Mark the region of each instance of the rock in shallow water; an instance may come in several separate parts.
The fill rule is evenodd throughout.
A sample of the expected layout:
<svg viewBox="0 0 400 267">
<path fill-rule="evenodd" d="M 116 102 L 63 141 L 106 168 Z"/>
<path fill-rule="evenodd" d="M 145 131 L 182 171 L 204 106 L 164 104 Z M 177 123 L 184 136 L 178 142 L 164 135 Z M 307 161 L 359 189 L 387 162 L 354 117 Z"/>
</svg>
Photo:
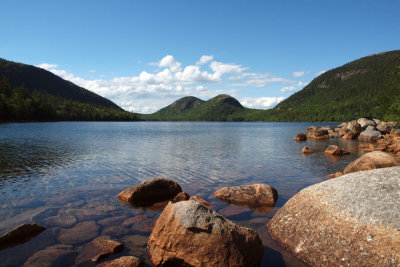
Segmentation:
<svg viewBox="0 0 400 267">
<path fill-rule="evenodd" d="M 222 216 L 197 202 L 192 200 L 175 203 L 169 203 L 158 219 L 154 229 L 149 238 L 148 245 L 149 252 L 152 263 L 156 266 L 259 266 L 263 253 L 263 245 L 258 235 L 254 230 L 236 225 Z"/>
<path fill-rule="evenodd" d="M 34 223 L 30 224 L 25 224 L 21 225 L 6 233 L 0 237 L 0 250 L 18 245 L 26 242 L 30 240 L 34 237 L 36 236 L 46 229 L 46 228 L 38 225 Z"/>
<path fill-rule="evenodd" d="M 269 206 L 274 205 L 278 197 L 278 192 L 272 187 L 266 184 L 254 184 L 252 185 L 247 185 L 232 187 L 224 187 L 216 191 L 214 194 L 217 199 L 233 203 L 240 204 L 245 204 L 251 206 Z"/>
<path fill-rule="evenodd" d="M 62 230 L 60 236 L 58 237 L 58 241 L 63 244 L 75 244 L 82 243 L 88 241 L 92 239 L 98 235 L 99 227 L 94 221 L 88 221 L 90 222 L 85 222 L 77 224 L 75 227 L 67 229 Z"/>
<path fill-rule="evenodd" d="M 392 155 L 383 152 L 377 151 L 376 151 L 365 154 L 356 160 L 351 163 L 345 168 L 343 173 L 346 174 L 355 172 L 375 169 L 388 167 L 399 166 L 400 162 L 398 158 Z"/>
<path fill-rule="evenodd" d="M 104 262 L 96 266 L 99 267 L 139 267 L 143 266 L 143 261 L 140 259 L 136 257 L 132 256 L 124 256 L 113 260 Z"/>
<path fill-rule="evenodd" d="M 70 258 L 72 258 L 75 253 L 71 245 L 65 245 L 59 244 L 57 245 L 51 246 L 39 251 L 34 254 L 25 262 L 24 266 L 36 267 L 45 267 L 56 266 L 63 263 L 65 264 Z"/>
<path fill-rule="evenodd" d="M 183 191 L 182 190 L 179 184 L 172 180 L 164 178 L 155 178 L 150 180 L 134 186 L 119 193 L 118 197 L 123 203 L 128 204 L 135 206 L 150 206 L 155 203 L 173 199 L 176 195 Z"/>
<path fill-rule="evenodd" d="M 75 261 L 76 264 L 79 265 L 90 263 L 97 262 L 107 257 L 111 254 L 121 252 L 124 248 L 123 244 L 114 240 L 110 240 L 108 236 L 102 236 L 93 240 L 89 243 L 84 246 L 81 250 Z"/>
<path fill-rule="evenodd" d="M 313 266 L 396 266 L 400 265 L 400 179 L 400 167 L 393 167 L 363 172 L 353 173 L 314 185 L 302 190 L 287 202 L 276 214 L 268 224 L 268 228 L 273 238 L 303 261 Z"/>
</svg>

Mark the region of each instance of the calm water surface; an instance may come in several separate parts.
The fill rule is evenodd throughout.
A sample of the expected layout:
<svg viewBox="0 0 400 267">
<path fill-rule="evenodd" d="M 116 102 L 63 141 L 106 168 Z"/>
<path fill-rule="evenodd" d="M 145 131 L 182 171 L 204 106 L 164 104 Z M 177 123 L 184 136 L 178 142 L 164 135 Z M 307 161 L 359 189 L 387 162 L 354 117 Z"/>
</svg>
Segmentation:
<svg viewBox="0 0 400 267">
<path fill-rule="evenodd" d="M 284 251 L 269 237 L 265 225 L 278 209 L 291 197 L 304 187 L 326 180 L 328 174 L 343 170 L 345 166 L 361 154 L 356 141 L 339 139 L 299 142 L 291 140 L 297 132 L 304 132 L 309 123 L 230 123 L 178 122 L 58 122 L 50 123 L 0 124 L 0 235 L 22 223 L 33 221 L 49 229 L 29 242 L 19 246 L 0 251 L 0 266 L 20 266 L 36 252 L 50 246 L 62 243 L 58 237 L 68 229 L 84 221 L 93 221 L 100 226 L 95 235 L 106 235 L 125 244 L 125 251 L 108 259 L 126 255 L 135 255 L 150 263 L 146 250 L 146 241 L 160 212 L 129 207 L 119 202 L 116 196 L 122 190 L 154 177 L 168 177 L 178 182 L 187 193 L 200 196 L 212 204 L 212 208 L 238 224 L 255 229 L 262 239 L 265 247 L 263 265 L 282 266 L 301 266 L 300 262 Z M 267 183 L 278 189 L 279 197 L 276 208 L 256 210 L 224 204 L 213 197 L 213 192 L 220 187 L 240 185 L 253 183 Z M 338 158 L 322 153 L 328 144 L 338 144 L 352 153 Z M 53 262 L 58 266 L 72 266 L 84 242 L 72 244 L 73 253 L 61 262 Z M 304 144 L 314 148 L 317 152 L 305 157 L 301 152 Z M 133 224 L 126 220 L 133 217 L 137 218 Z"/>
</svg>

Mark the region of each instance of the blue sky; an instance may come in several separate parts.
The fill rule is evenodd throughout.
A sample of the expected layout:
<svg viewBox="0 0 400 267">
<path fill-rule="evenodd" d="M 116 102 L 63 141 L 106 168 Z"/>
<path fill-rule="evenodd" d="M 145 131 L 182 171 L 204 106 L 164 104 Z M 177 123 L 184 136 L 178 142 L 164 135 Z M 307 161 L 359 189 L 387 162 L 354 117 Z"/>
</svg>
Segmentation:
<svg viewBox="0 0 400 267">
<path fill-rule="evenodd" d="M 181 97 L 191 95 L 204 99 L 208 99 L 221 93 L 231 94 L 247 107 L 270 108 L 302 88 L 320 73 L 367 55 L 380 52 L 400 49 L 400 0 L 353 1 L 329 0 L 311 1 L 241 1 L 237 0 L 223 1 L 182 1 L 104 1 L 96 0 L 74 1 L 36 1 L 2 0 L 0 4 L 1 16 L 0 57 L 9 60 L 39 66 L 112 100 L 127 110 L 147 113 L 155 111 Z"/>
</svg>

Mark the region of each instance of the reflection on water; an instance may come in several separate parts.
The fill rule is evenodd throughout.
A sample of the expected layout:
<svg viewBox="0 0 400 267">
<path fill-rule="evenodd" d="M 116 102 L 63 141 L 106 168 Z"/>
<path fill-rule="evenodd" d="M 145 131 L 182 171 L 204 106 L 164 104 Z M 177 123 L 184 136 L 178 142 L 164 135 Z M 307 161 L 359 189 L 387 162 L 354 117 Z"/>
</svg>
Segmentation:
<svg viewBox="0 0 400 267">
<path fill-rule="evenodd" d="M 59 122 L 52 123 L 0 124 L 0 234 L 21 223 L 33 221 L 48 228 L 40 236 L 21 246 L 0 251 L 0 266 L 20 266 L 36 252 L 61 243 L 60 236 L 70 232 L 82 222 L 94 222 L 98 227 L 94 236 L 106 235 L 124 243 L 126 248 L 122 253 L 111 258 L 123 255 L 136 255 L 149 264 L 146 248 L 147 239 L 160 212 L 156 210 L 138 209 L 121 204 L 115 196 L 123 189 L 154 177 L 168 177 L 180 183 L 184 191 L 192 195 L 197 195 L 210 203 L 212 208 L 237 223 L 255 229 L 261 237 L 265 246 L 263 265 L 271 263 L 275 266 L 299 266 L 299 262 L 276 245 L 269 236 L 265 225 L 273 215 L 287 200 L 304 187 L 326 180 L 328 174 L 343 170 L 346 165 L 357 157 L 360 152 L 356 141 L 335 139 L 297 143 L 291 139 L 298 132 L 304 132 L 309 123 L 239 123 L 141 122 L 135 123 L 105 122 Z M 279 196 L 276 208 L 257 210 L 234 206 L 218 201 L 213 195 L 214 191 L 225 186 L 233 186 L 253 183 L 268 183 L 278 190 Z M 70 266 L 85 242 L 70 244 L 68 260 L 51 263 L 56 266 Z M 340 157 L 329 157 L 323 152 L 329 144 L 338 144 L 352 154 Z M 305 144 L 317 152 L 306 156 L 300 152 Z"/>
</svg>

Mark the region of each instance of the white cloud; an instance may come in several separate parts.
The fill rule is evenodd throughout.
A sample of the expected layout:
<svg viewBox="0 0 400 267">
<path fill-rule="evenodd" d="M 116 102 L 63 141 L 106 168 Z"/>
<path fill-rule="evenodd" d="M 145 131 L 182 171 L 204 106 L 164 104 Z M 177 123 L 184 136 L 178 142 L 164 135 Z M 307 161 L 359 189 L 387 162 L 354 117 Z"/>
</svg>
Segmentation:
<svg viewBox="0 0 400 267">
<path fill-rule="evenodd" d="M 309 83 L 301 81 L 298 81 L 297 84 L 297 86 L 302 87 L 304 87 L 308 85 Z"/>
<path fill-rule="evenodd" d="M 175 58 L 171 55 L 166 55 L 165 57 L 161 59 L 158 63 L 151 63 L 148 65 L 157 66 L 163 68 L 169 68 L 172 72 L 176 72 L 181 70 L 181 63 L 175 60 Z"/>
<path fill-rule="evenodd" d="M 310 73 L 310 71 L 296 71 L 298 72 L 293 72 L 292 75 L 297 78 L 300 77 L 304 76 L 305 75 Z"/>
<path fill-rule="evenodd" d="M 97 71 L 95 70 L 89 70 L 90 73 L 95 73 Z"/>
<path fill-rule="evenodd" d="M 203 65 L 213 60 L 214 57 L 209 55 L 203 55 L 200 59 L 200 60 L 196 62 L 196 65 Z"/>
<path fill-rule="evenodd" d="M 42 63 L 38 65 L 35 66 L 37 67 L 48 70 L 51 69 L 55 68 L 59 65 L 55 64 Z"/>
<path fill-rule="evenodd" d="M 326 72 L 325 70 L 322 70 L 318 72 L 313 75 L 316 76 L 316 77 L 321 75 L 322 74 Z"/>
<path fill-rule="evenodd" d="M 253 98 L 247 97 L 249 98 L 242 98 L 240 101 L 243 106 L 251 108 L 262 109 L 267 109 L 272 108 L 285 99 L 284 97 L 265 97 Z"/>
<path fill-rule="evenodd" d="M 293 92 L 297 90 L 297 88 L 293 86 L 286 86 L 288 87 L 284 87 L 279 91 L 284 92 Z"/>
<path fill-rule="evenodd" d="M 263 88 L 272 83 L 276 83 L 288 85 L 282 88 L 290 88 L 304 82 L 279 77 L 275 77 L 272 73 L 266 73 L 248 72 L 248 68 L 238 64 L 215 61 L 213 57 L 205 55 L 200 58 L 196 65 L 190 65 L 184 66 L 171 55 L 167 55 L 159 61 L 148 65 L 157 67 L 154 71 L 144 70 L 137 75 L 121 77 L 116 77 L 112 79 L 106 79 L 100 76 L 98 79 L 91 80 L 82 78 L 59 68 L 56 64 L 43 63 L 37 66 L 44 68 L 61 77 L 111 100 L 126 110 L 142 113 L 147 113 L 156 111 L 163 107 L 168 105 L 180 97 L 191 95 L 204 99 L 208 99 L 219 94 L 227 94 L 238 97 L 239 87 L 250 87 Z M 242 99 L 242 104 L 249 107 L 262 108 L 264 109 L 272 107 L 284 99 L 281 97 L 273 97 L 251 98 L 247 97 Z M 208 64 L 209 69 L 205 70 L 202 69 L 204 64 Z M 211 87 L 217 87 L 222 89 L 218 90 Z"/>
</svg>

